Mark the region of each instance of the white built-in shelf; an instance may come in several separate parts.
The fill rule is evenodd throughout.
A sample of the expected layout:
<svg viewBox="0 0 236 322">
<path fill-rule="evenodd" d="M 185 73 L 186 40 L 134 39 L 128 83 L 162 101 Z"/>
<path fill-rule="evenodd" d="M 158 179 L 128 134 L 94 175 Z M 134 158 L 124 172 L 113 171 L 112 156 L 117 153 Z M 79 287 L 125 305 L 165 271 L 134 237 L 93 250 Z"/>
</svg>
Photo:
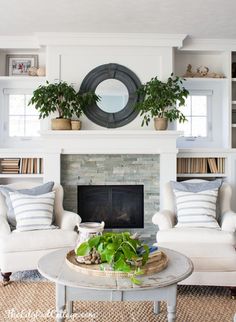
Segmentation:
<svg viewBox="0 0 236 322">
<path fill-rule="evenodd" d="M 18 80 L 17 81 L 21 80 L 22 82 L 22 80 L 33 81 L 31 80 L 36 81 L 34 80 L 39 81 L 46 81 L 46 76 L 0 76 L 0 81 L 14 81 Z"/>
<path fill-rule="evenodd" d="M 234 82 L 236 82 L 236 78 L 234 78 L 230 79 Z"/>
<path fill-rule="evenodd" d="M 213 81 L 214 82 L 224 82 L 229 80 L 226 78 L 216 78 L 198 77 L 200 78 L 196 77 L 183 77 L 186 81 L 201 82 Z"/>
<path fill-rule="evenodd" d="M 224 173 L 187 173 L 189 174 L 183 173 L 184 174 L 179 173 L 178 172 L 177 177 L 181 177 L 185 178 L 184 177 L 188 178 L 197 177 L 201 178 L 202 177 L 226 177 L 228 176 Z"/>
<path fill-rule="evenodd" d="M 233 99 L 232 104 L 236 104 L 236 100 L 234 100 Z"/>
<path fill-rule="evenodd" d="M 19 178 L 17 179 L 24 178 L 43 178 L 44 175 L 42 174 L 0 174 L 0 179 L 3 178 Z"/>
<path fill-rule="evenodd" d="M 236 128 L 236 124 L 232 124 L 232 128 Z"/>
</svg>

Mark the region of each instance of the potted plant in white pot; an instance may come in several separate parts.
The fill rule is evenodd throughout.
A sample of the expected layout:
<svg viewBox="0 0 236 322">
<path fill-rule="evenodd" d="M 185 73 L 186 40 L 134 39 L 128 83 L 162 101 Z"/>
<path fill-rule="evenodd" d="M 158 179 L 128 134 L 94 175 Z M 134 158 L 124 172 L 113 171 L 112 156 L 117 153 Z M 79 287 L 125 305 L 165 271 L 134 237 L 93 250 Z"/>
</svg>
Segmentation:
<svg viewBox="0 0 236 322">
<path fill-rule="evenodd" d="M 181 78 L 171 74 L 166 83 L 159 80 L 155 77 L 145 84 L 144 84 L 137 90 L 139 95 L 143 96 L 143 100 L 136 104 L 136 108 L 140 111 L 140 115 L 143 116 L 142 127 L 144 124 L 148 125 L 151 119 L 154 118 L 154 125 L 156 130 L 166 130 L 168 125 L 168 120 L 171 122 L 175 120 L 179 120 L 179 122 L 183 122 L 187 120 L 183 113 L 178 108 L 185 105 L 185 100 L 189 94 L 188 90 L 183 87 L 183 83 Z"/>
<path fill-rule="evenodd" d="M 78 94 L 71 84 L 70 86 L 67 82 L 61 81 L 57 83 L 49 83 L 47 80 L 46 85 L 40 85 L 35 91 L 34 89 L 33 95 L 29 102 L 29 105 L 34 105 L 39 112 L 39 118 L 46 118 L 51 114 L 57 112 L 59 117 L 51 120 L 51 126 L 52 130 L 71 130 L 71 117 L 76 114 L 81 105 L 85 108 L 85 103 L 87 102 L 91 103 L 96 101 L 96 94 L 90 93 Z"/>
</svg>

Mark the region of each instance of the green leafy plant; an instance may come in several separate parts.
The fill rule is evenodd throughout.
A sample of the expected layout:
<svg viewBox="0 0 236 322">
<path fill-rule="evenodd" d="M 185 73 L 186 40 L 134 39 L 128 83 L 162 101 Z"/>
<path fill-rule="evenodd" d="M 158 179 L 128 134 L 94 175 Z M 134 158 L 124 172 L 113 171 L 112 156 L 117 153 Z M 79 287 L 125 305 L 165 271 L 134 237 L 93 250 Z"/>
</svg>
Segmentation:
<svg viewBox="0 0 236 322">
<path fill-rule="evenodd" d="M 184 88 L 183 83 L 183 79 L 177 76 L 173 76 L 172 73 L 166 82 L 159 81 L 157 77 L 152 78 L 150 81 L 142 85 L 138 90 L 138 94 L 142 96 L 143 100 L 136 104 L 136 108 L 140 111 L 140 115 L 143 116 L 142 127 L 144 124 L 148 125 L 152 117 L 166 118 L 171 121 L 179 119 L 179 122 L 183 122 L 187 120 L 183 113 L 176 107 L 178 102 L 178 107 L 185 106 L 185 100 L 189 94 L 188 90 Z"/>
<path fill-rule="evenodd" d="M 75 252 L 77 256 L 87 256 L 91 250 L 96 249 L 100 255 L 102 263 L 109 263 L 113 270 L 118 271 L 130 273 L 129 275 L 131 280 L 134 284 L 140 284 L 140 280 L 137 279 L 136 276 L 142 274 L 141 266 L 145 265 L 148 259 L 149 253 L 149 248 L 146 244 L 142 244 L 140 240 L 132 238 L 129 232 L 115 233 L 110 232 L 104 234 L 100 236 L 96 236 L 91 238 L 87 241 L 81 244 L 76 248 Z M 144 251 L 141 254 L 138 252 L 141 247 Z M 99 268 L 104 269 L 103 264 Z"/>
<path fill-rule="evenodd" d="M 74 113 L 78 118 L 83 114 L 85 107 L 95 102 L 100 98 L 94 93 L 89 92 L 81 94 L 77 92 L 72 86 L 65 82 L 61 81 L 58 83 L 49 83 L 47 80 L 46 85 L 40 85 L 35 91 L 34 89 L 33 95 L 28 105 L 35 105 L 35 107 L 39 112 L 39 118 L 44 118 L 48 117 L 51 113 L 58 112 L 58 118 L 66 118 L 70 119 Z"/>
</svg>

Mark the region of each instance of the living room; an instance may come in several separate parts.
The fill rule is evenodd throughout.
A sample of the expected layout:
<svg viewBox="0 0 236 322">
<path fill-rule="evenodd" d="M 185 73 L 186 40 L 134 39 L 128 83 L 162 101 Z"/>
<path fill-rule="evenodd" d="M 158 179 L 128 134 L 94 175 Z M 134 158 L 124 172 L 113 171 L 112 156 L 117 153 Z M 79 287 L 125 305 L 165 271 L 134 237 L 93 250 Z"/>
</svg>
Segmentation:
<svg viewBox="0 0 236 322">
<path fill-rule="evenodd" d="M 236 67 L 236 26 L 234 16 L 235 3 L 227 0 L 223 8 L 221 2 L 203 1 L 124 1 L 60 0 L 23 2 L 0 0 L 2 16 L 0 23 L 0 252 L 1 288 L 0 317 L 2 321 L 115 321 L 178 321 L 189 322 L 236 321 L 236 197 Z"/>
</svg>

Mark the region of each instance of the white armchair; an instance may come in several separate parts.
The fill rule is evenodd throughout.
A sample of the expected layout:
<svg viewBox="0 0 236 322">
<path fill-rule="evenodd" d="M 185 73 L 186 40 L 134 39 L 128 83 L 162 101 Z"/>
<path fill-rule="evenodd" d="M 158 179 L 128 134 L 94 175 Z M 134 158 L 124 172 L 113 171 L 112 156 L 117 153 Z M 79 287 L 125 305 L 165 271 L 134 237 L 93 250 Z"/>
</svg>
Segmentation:
<svg viewBox="0 0 236 322">
<path fill-rule="evenodd" d="M 236 243 L 236 214 L 230 208 L 230 204 L 232 192 L 230 185 L 225 182 L 220 189 L 219 194 L 217 210 L 219 211 L 219 222 L 221 229 L 189 227 L 175 227 L 177 220 L 175 210 L 175 201 L 173 192 L 170 183 L 165 186 L 165 199 L 164 203 L 165 209 L 155 214 L 152 219 L 153 223 L 158 226 L 159 230 L 156 235 L 157 241 L 157 245 L 164 247 L 173 249 L 182 253 L 191 258 L 194 265 L 194 270 L 193 274 L 182 282 L 182 284 L 201 285 L 210 285 L 236 287 L 236 253 L 235 249 Z M 198 182 L 204 180 L 188 180 L 188 182 Z"/>
<path fill-rule="evenodd" d="M 45 254 L 57 249 L 66 248 L 74 248 L 77 238 L 77 234 L 74 229 L 81 221 L 79 214 L 63 210 L 63 187 L 57 183 L 52 190 L 56 190 L 54 207 L 55 225 L 59 226 L 59 229 L 39 230 L 18 232 L 10 229 L 7 219 L 7 210 L 4 196 L 0 192 L 0 268 L 4 283 L 8 283 L 12 272 L 35 269 L 37 269 L 37 265 L 39 258 Z M 31 188 L 36 185 L 29 182 L 9 184 L 8 186 L 17 189 Z"/>
</svg>

